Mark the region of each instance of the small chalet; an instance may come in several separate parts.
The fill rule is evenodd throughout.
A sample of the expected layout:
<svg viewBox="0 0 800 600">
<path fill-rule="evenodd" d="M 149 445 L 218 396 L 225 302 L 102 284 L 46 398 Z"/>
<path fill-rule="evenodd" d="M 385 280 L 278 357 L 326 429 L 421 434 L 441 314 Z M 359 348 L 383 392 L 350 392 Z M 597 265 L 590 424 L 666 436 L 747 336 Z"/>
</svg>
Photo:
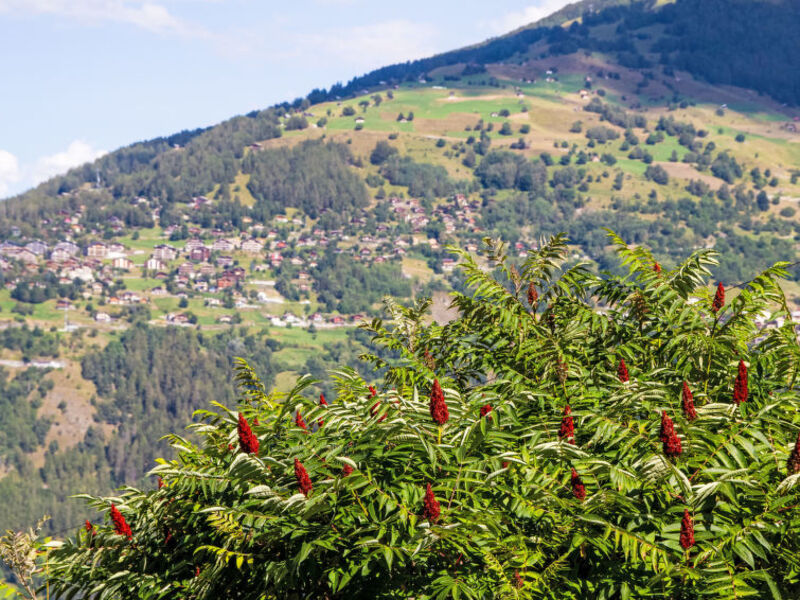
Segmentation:
<svg viewBox="0 0 800 600">
<path fill-rule="evenodd" d="M 242 243 L 241 247 L 242 251 L 250 253 L 260 253 L 263 249 L 263 244 L 253 239 L 248 239 Z"/>
<path fill-rule="evenodd" d="M 86 251 L 86 255 L 89 257 L 97 258 L 101 259 L 106 257 L 108 253 L 108 248 L 106 244 L 98 241 L 95 241 L 90 243 L 87 247 Z"/>
<path fill-rule="evenodd" d="M 160 260 L 153 256 L 146 261 L 145 265 L 145 269 L 152 271 L 164 271 L 165 267 L 164 263 Z"/>
<path fill-rule="evenodd" d="M 212 248 L 214 251 L 229 252 L 234 249 L 234 244 L 229 240 L 224 238 L 220 238 L 214 242 Z"/>
<path fill-rule="evenodd" d="M 209 260 L 211 252 L 209 248 L 205 246 L 194 248 L 189 252 L 189 256 L 191 260 L 200 262 Z"/>
<path fill-rule="evenodd" d="M 127 271 L 133 268 L 135 263 L 131 260 L 126 257 L 121 257 L 113 259 L 112 264 L 113 268 Z"/>
</svg>

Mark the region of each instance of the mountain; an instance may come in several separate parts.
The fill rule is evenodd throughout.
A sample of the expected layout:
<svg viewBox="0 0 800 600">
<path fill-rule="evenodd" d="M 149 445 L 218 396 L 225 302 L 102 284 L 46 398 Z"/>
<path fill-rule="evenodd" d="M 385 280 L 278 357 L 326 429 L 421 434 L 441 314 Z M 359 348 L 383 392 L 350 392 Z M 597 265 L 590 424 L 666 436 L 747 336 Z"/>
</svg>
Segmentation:
<svg viewBox="0 0 800 600">
<path fill-rule="evenodd" d="M 74 489 L 105 491 L 125 483 L 144 485 L 142 474 L 167 447 L 160 437 L 213 400 L 230 404 L 235 394 L 228 370 L 234 356 L 247 356 L 267 384 L 281 391 L 295 374 L 307 371 L 320 378 L 331 365 L 351 363 L 369 346 L 369 336 L 354 324 L 380 314 L 384 294 L 404 300 L 432 295 L 437 319 L 448 318 L 443 292 L 464 285 L 447 244 L 477 249 L 483 236 L 503 237 L 519 259 L 546 234 L 569 232 L 571 261 L 588 260 L 596 270 L 620 269 L 603 227 L 611 227 L 630 243 L 647 245 L 663 256 L 677 258 L 698 247 L 713 246 L 723 253 L 715 277 L 729 285 L 745 281 L 777 260 L 798 261 L 800 177 L 800 57 L 795 36 L 800 27 L 797 3 L 735 0 L 686 0 L 633 3 L 597 0 L 571 5 L 543 21 L 486 42 L 422 60 L 390 66 L 296 100 L 237 117 L 210 128 L 187 131 L 125 147 L 0 204 L 0 310 L 5 323 L 0 331 L 0 505 L 0 529 L 31 523 L 43 513 L 53 514 L 52 533 L 80 524 L 84 516 L 66 498 Z M 786 290 L 797 305 L 800 287 L 790 280 Z"/>
</svg>

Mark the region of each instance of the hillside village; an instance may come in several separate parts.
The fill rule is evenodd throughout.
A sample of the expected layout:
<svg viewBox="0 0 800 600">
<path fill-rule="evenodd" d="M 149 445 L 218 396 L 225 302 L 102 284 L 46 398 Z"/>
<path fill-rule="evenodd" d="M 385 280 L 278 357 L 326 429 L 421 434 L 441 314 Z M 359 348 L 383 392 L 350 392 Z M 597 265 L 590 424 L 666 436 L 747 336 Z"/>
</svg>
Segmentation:
<svg viewBox="0 0 800 600">
<path fill-rule="evenodd" d="M 54 223 L 42 223 L 65 239 L 50 245 L 38 239 L 26 239 L 19 234 L 0 244 L 0 267 L 12 299 L 21 299 L 23 288 L 30 294 L 47 289 L 48 281 L 69 290 L 53 298 L 58 310 L 70 310 L 78 298 L 91 302 L 91 316 L 97 324 L 112 323 L 128 314 L 119 307 L 152 306 L 156 298 L 202 298 L 204 305 L 220 313 L 215 320 L 221 324 L 237 322 L 236 314 L 224 310 L 265 310 L 272 326 L 329 327 L 352 326 L 365 318 L 364 314 L 297 313 L 280 309 L 287 301 L 275 288 L 275 276 L 288 272 L 299 304 L 310 307 L 315 283 L 313 274 L 321 254 L 330 246 L 351 260 L 365 264 L 402 263 L 404 256 L 428 256 L 431 271 L 446 276 L 454 271 L 455 260 L 447 255 L 437 238 L 427 236 L 426 229 L 433 222 L 449 238 L 466 235 L 477 241 L 481 231 L 477 224 L 479 203 L 458 194 L 427 211 L 418 199 L 393 196 L 384 201 L 391 220 L 367 228 L 368 214 L 353 218 L 348 229 L 324 231 L 299 216 L 277 215 L 269 227 L 251 223 L 237 234 L 219 229 L 204 229 L 196 226 L 153 228 L 159 237 L 149 249 L 111 240 L 72 241 L 100 237 L 97 230 L 84 230 L 82 210 L 60 215 Z M 198 321 L 188 312 L 168 311 L 153 321 L 175 325 L 191 325 Z M 189 211 L 214 202 L 203 196 L 191 199 Z M 121 237 L 127 232 L 120 221 L 109 223 L 114 234 Z M 516 242 L 516 250 L 523 257 L 531 244 Z M 466 243 L 467 250 L 477 251 L 477 244 L 473 241 Z M 159 216 L 157 208 L 152 215 L 157 225 Z M 148 201 L 139 197 L 137 204 L 144 205 Z"/>
</svg>

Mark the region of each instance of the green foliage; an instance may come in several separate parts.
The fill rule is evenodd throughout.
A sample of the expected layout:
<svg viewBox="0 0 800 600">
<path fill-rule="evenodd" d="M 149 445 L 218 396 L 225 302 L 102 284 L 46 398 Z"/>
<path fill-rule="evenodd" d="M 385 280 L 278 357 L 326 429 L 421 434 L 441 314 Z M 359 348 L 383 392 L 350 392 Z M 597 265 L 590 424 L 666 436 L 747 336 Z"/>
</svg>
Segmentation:
<svg viewBox="0 0 800 600">
<path fill-rule="evenodd" d="M 743 172 L 741 167 L 733 156 L 726 152 L 722 152 L 717 155 L 711 165 L 711 172 L 717 177 L 729 183 L 733 183 L 738 178 L 742 176 Z"/>
<path fill-rule="evenodd" d="M 329 251 L 323 257 L 313 272 L 318 300 L 327 311 L 336 311 L 346 314 L 367 311 L 385 295 L 406 298 L 411 295 L 411 287 L 409 282 L 403 275 L 399 264 L 386 263 L 367 266 L 341 254 L 336 254 Z"/>
<path fill-rule="evenodd" d="M 305 116 L 301 115 L 293 115 L 285 122 L 285 128 L 287 131 L 294 130 L 300 130 L 308 128 L 309 124 Z"/>
<path fill-rule="evenodd" d="M 257 201 L 252 212 L 261 220 L 267 220 L 273 215 L 282 213 L 286 207 L 300 208 L 312 218 L 317 218 L 322 211 L 329 210 L 341 214 L 367 205 L 368 197 L 364 182 L 348 167 L 353 158 L 345 145 L 312 140 L 308 140 L 290 149 L 285 148 L 268 150 L 249 154 L 243 164 L 243 171 L 252 175 L 247 186 Z"/>
<path fill-rule="evenodd" d="M 646 119 L 640 115 L 629 115 L 625 110 L 620 107 L 605 103 L 595 96 L 584 108 L 585 111 L 597 113 L 601 115 L 602 119 L 616 126 L 628 129 L 636 127 L 644 129 L 647 125 Z M 571 132 L 576 128 L 574 123 Z M 580 133 L 580 125 L 577 128 Z M 630 136 L 636 137 L 630 132 Z M 639 143 L 637 138 L 636 143 Z"/>
<path fill-rule="evenodd" d="M 506 150 L 502 151 L 490 151 L 481 162 L 474 173 L 484 187 L 502 189 L 515 189 L 523 191 L 541 190 L 544 186 L 547 175 L 546 170 L 542 164 L 532 162 L 517 154 Z"/>
<path fill-rule="evenodd" d="M 381 167 L 381 173 L 391 184 L 408 187 L 410 195 L 416 197 L 442 197 L 451 194 L 455 189 L 455 185 L 449 177 L 443 166 L 426 163 L 418 163 L 408 156 L 399 157 L 392 153 Z"/>
<path fill-rule="evenodd" d="M 42 379 L 42 369 L 28 368 L 13 377 L 4 368 L 0 368 L 0 432 L 0 467 L 5 464 L 17 466 L 23 458 L 23 453 L 35 451 L 43 442 L 50 427 L 50 418 L 37 418 L 37 411 L 42 399 L 52 385 Z"/>
<path fill-rule="evenodd" d="M 384 163 L 392 156 L 398 153 L 397 149 L 386 141 L 384 140 L 379 140 L 370 155 L 370 162 L 374 165 L 380 165 Z"/>
<path fill-rule="evenodd" d="M 608 127 L 602 126 L 595 126 L 588 129 L 585 134 L 588 139 L 593 140 L 599 143 L 605 143 L 608 141 L 619 139 L 620 135 L 618 131 Z"/>
<path fill-rule="evenodd" d="M 391 322 L 373 321 L 367 328 L 379 348 L 391 350 L 394 356 L 366 355 L 364 360 L 386 373 L 373 399 L 363 378 L 345 367 L 331 373 L 338 397 L 325 408 L 307 391 L 313 380 L 303 376 L 289 394 L 267 394 L 255 371 L 242 361 L 236 371 L 241 393 L 239 410 L 251 421 L 261 449 L 251 456 L 238 450 L 236 413 L 221 405 L 196 413 L 201 422 L 190 426 L 200 443 L 170 435 L 177 456 L 152 470 L 166 484 L 156 492 L 127 488 L 114 498 L 87 497 L 90 506 L 104 512 L 115 502 L 134 532 L 132 542 L 115 533 L 109 523 L 67 540 L 51 553 L 48 576 L 55 593 L 89 593 L 98 598 L 437 598 L 793 598 L 800 593 L 797 474 L 793 474 L 800 417 L 795 381 L 800 367 L 800 350 L 779 284 L 784 265 L 775 265 L 747 284 L 715 314 L 707 289 L 716 254 L 700 249 L 671 271 L 657 271 L 649 252 L 611 236 L 627 273 L 599 279 L 580 265 L 566 265 L 567 239 L 556 235 L 517 267 L 507 259 L 503 245 L 489 240 L 486 254 L 494 276 L 465 252 L 459 252 L 469 292 L 453 295 L 460 317 L 444 326 L 428 322 L 426 300 L 408 308 L 386 301 Z M 432 422 L 427 399 L 435 378 L 442 382 L 450 420 L 442 427 Z M 665 456 L 659 437 L 662 412 L 671 416 L 684 451 L 677 457 Z M 749 400 L 737 406 L 731 398 L 739 360 L 749 365 Z M 763 334 L 752 320 L 766 310 L 786 318 L 786 325 Z M 680 411 L 683 381 L 693 390 L 698 417 L 690 421 Z M 680 547 L 681 519 L 686 509 L 694 520 L 694 546 Z M 422 510 L 425 485 L 430 484 L 442 514 L 437 518 Z M 558 435 L 566 405 L 574 419 L 574 444 Z M 306 496 L 299 491 L 295 460 L 302 464 L 314 488 Z M 573 468 L 585 485 L 585 499 L 570 485 Z M 632 377 L 623 383 L 616 374 L 623 358 Z M 298 410 L 312 430 L 295 425 Z"/>
<path fill-rule="evenodd" d="M 234 399 L 233 390 L 223 385 L 234 356 L 242 354 L 255 355 L 258 367 L 270 381 L 272 376 L 271 349 L 264 339 L 253 336 L 241 337 L 231 333 L 211 337 L 181 328 L 156 328 L 139 325 L 124 332 L 119 339 L 111 342 L 102 350 L 85 355 L 81 363 L 83 376 L 94 383 L 102 400 L 97 407 L 102 421 L 117 426 L 117 434 L 107 450 L 114 477 L 118 483 L 137 481 L 147 466 L 168 448 L 160 439 L 164 432 L 175 428 L 177 419 L 212 401 L 231 403 Z M 187 387 L 193 391 L 188 395 L 181 394 Z"/>
<path fill-rule="evenodd" d="M 667 185 L 669 181 L 669 176 L 666 170 L 662 166 L 658 165 L 649 165 L 645 171 L 645 177 L 650 180 L 660 185 Z"/>
</svg>

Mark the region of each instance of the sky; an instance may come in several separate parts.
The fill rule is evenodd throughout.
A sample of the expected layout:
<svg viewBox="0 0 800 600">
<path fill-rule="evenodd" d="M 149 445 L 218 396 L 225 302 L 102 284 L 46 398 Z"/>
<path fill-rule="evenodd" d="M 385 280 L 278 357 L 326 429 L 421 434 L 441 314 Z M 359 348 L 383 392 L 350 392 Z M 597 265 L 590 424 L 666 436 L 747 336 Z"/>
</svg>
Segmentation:
<svg viewBox="0 0 800 600">
<path fill-rule="evenodd" d="M 0 0 L 0 198 L 17 194 L 57 174 L 133 142 L 218 123 L 226 118 L 303 96 L 316 87 L 329 87 L 380 66 L 422 57 L 472 44 L 536 21 L 567 4 L 568 0 L 409 0 L 400 3 L 383 0 L 15 0 Z"/>
</svg>

